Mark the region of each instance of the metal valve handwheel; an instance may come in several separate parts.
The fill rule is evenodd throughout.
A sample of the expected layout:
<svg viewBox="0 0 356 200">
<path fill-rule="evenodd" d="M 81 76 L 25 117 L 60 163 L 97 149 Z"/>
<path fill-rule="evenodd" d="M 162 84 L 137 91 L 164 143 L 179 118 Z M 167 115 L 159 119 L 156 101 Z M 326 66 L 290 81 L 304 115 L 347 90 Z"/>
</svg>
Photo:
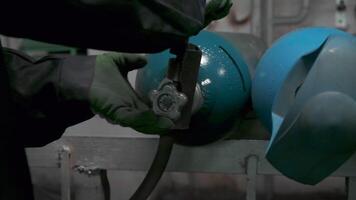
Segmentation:
<svg viewBox="0 0 356 200">
<path fill-rule="evenodd" d="M 178 91 L 173 81 L 168 79 L 164 79 L 157 90 L 153 90 L 150 95 L 150 98 L 153 104 L 153 111 L 158 115 L 166 117 L 172 120 L 176 120 L 180 118 L 182 109 L 185 104 L 186 104 L 188 99 L 187 99 L 186 95 Z"/>
</svg>

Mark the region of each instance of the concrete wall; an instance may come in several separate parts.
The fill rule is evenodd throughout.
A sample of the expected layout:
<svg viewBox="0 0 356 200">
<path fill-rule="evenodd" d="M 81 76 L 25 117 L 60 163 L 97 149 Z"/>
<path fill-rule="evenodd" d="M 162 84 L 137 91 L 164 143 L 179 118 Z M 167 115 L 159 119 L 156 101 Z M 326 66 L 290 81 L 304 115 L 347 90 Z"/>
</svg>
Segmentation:
<svg viewBox="0 0 356 200">
<path fill-rule="evenodd" d="M 266 8 L 262 6 L 269 0 L 235 0 L 235 5 L 232 11 L 228 17 L 212 24 L 208 28 L 209 30 L 233 32 L 242 32 L 254 34 L 263 38 L 263 33 L 261 33 L 265 27 L 267 18 L 260 13 Z M 298 28 L 312 26 L 320 26 L 335 27 L 336 1 L 334 0 L 310 0 L 309 10 L 304 20 L 299 23 L 286 24 L 280 25 L 275 25 L 272 38 L 273 40 L 277 39 L 282 35 Z M 275 17 L 287 17 L 296 16 L 300 10 L 303 0 L 273 0 L 273 12 Z M 355 12 L 356 0 L 346 0 L 346 14 L 347 26 L 344 30 L 353 34 L 356 34 L 356 23 Z"/>
</svg>

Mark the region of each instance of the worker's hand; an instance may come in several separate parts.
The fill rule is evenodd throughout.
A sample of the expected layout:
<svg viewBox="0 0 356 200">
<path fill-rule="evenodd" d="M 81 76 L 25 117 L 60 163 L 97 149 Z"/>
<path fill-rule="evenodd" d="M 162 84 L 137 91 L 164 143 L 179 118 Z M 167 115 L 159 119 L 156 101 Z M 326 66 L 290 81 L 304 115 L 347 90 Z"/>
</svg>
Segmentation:
<svg viewBox="0 0 356 200">
<path fill-rule="evenodd" d="M 141 101 L 127 80 L 127 76 L 128 72 L 145 66 L 146 60 L 143 56 L 115 53 L 109 53 L 97 56 L 96 61 L 94 80 L 90 89 L 90 101 L 92 109 L 94 112 L 113 124 L 118 124 L 125 127 L 130 127 L 142 133 L 155 134 L 162 134 L 168 131 L 173 126 L 173 122 L 169 119 L 156 116 L 149 108 L 148 106 Z"/>
<path fill-rule="evenodd" d="M 205 11 L 205 26 L 209 25 L 212 21 L 217 20 L 223 18 L 229 14 L 230 9 L 232 6 L 233 5 L 232 0 L 211 0 L 207 2 L 207 3 Z"/>
</svg>

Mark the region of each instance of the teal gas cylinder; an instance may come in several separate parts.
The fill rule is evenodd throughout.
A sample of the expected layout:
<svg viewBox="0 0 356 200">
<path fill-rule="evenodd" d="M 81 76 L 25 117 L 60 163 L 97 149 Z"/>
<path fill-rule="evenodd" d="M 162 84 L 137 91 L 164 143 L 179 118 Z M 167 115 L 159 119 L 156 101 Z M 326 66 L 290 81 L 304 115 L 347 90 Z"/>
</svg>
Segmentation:
<svg viewBox="0 0 356 200">
<path fill-rule="evenodd" d="M 254 37 L 242 34 L 215 33 L 203 31 L 197 36 L 190 38 L 190 42 L 198 46 L 202 51 L 201 65 L 197 82 L 193 108 L 194 112 L 191 122 L 190 130 L 177 134 L 177 141 L 185 144 L 196 145 L 208 143 L 224 137 L 226 133 L 231 127 L 248 101 L 250 93 L 251 81 L 249 70 L 253 70 L 261 53 L 264 49 L 263 43 Z M 145 101 L 149 103 L 149 92 L 157 88 L 165 76 L 169 59 L 172 55 L 167 51 L 161 53 L 148 55 L 148 65 L 138 71 L 136 81 L 136 91 Z"/>
<path fill-rule="evenodd" d="M 273 127 L 272 120 L 272 108 L 276 95 L 286 79 L 288 74 L 298 62 L 303 58 L 309 66 L 315 59 L 316 55 L 313 55 L 313 52 L 317 51 L 325 42 L 330 35 L 349 35 L 346 33 L 337 29 L 317 27 L 318 28 L 305 28 L 286 34 L 279 39 L 265 52 L 257 66 L 252 88 L 252 98 L 254 109 L 260 118 L 265 127 L 271 132 Z"/>
<path fill-rule="evenodd" d="M 253 105 L 262 122 L 272 134 L 266 156 L 270 163 L 283 174 L 301 183 L 315 185 L 339 168 L 356 150 L 356 101 L 355 81 L 356 71 L 356 39 L 349 34 L 336 29 L 328 28 L 305 28 L 286 34 L 268 49 L 261 59 L 257 67 L 252 89 L 252 95 Z"/>
</svg>

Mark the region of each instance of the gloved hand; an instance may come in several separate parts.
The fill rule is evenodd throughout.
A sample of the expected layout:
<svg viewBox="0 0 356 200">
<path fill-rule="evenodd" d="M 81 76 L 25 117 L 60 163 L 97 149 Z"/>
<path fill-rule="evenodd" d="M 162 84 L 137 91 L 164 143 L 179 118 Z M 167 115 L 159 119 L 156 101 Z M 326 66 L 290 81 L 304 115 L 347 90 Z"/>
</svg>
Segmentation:
<svg viewBox="0 0 356 200">
<path fill-rule="evenodd" d="M 113 124 L 118 124 L 125 127 L 130 127 L 140 132 L 150 134 L 164 134 L 173 126 L 173 122 L 166 118 L 156 116 L 145 103 L 141 101 L 127 80 L 127 76 L 128 72 L 142 67 L 146 64 L 146 60 L 143 56 L 115 53 L 109 53 L 97 56 L 95 70 L 94 79 L 90 89 L 89 101 L 94 112 Z"/>
<path fill-rule="evenodd" d="M 207 2 L 207 3 L 205 11 L 205 26 L 209 25 L 212 21 L 217 20 L 223 18 L 229 14 L 230 9 L 232 6 L 233 5 L 232 0 L 211 0 Z"/>
</svg>

